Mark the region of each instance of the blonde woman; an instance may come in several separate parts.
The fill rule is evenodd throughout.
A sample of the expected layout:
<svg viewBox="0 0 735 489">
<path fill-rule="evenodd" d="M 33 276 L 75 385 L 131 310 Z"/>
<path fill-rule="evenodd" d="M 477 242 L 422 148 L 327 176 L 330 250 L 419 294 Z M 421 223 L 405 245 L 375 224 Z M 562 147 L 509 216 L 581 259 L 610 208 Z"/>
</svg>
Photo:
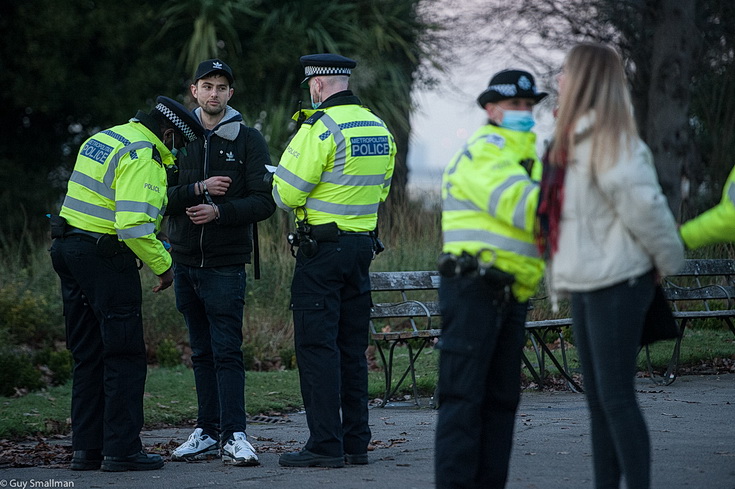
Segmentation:
<svg viewBox="0 0 735 489">
<path fill-rule="evenodd" d="M 581 364 L 591 423 L 595 485 L 597 489 L 619 488 L 623 477 L 629 489 L 646 489 L 650 487 L 650 447 L 648 431 L 636 398 L 635 385 L 636 360 L 645 314 L 651 303 L 657 277 L 677 273 L 684 261 L 683 246 L 678 236 L 675 222 L 659 185 L 650 150 L 639 138 L 622 61 L 615 50 L 605 45 L 584 43 L 571 48 L 559 78 L 559 104 L 554 139 L 544 158 L 546 166 L 542 183 L 542 203 L 539 210 L 542 226 L 541 245 L 550 261 L 547 273 L 552 294 L 571 297 L 574 337 Z"/>
</svg>

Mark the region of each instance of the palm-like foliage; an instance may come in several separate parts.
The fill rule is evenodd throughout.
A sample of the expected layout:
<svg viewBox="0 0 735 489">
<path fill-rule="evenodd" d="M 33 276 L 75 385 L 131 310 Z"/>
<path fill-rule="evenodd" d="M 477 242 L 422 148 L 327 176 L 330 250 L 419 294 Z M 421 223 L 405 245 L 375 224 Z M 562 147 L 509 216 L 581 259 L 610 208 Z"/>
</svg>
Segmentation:
<svg viewBox="0 0 735 489">
<path fill-rule="evenodd" d="M 185 37 L 186 41 L 181 52 L 179 63 L 189 72 L 193 72 L 202 60 L 220 56 L 223 51 L 231 56 L 239 56 L 242 52 L 242 45 L 240 41 L 238 29 L 238 19 L 243 16 L 254 15 L 255 11 L 251 7 L 258 2 L 251 0 L 179 0 L 167 2 L 161 12 L 164 22 L 163 26 L 158 35 L 155 39 L 160 42 L 164 36 L 173 32 L 181 32 L 182 28 L 189 30 L 190 34 Z"/>
<path fill-rule="evenodd" d="M 273 0 L 266 2 L 251 0 L 195 0 L 173 1 L 165 3 L 161 14 L 165 19 L 163 33 L 184 36 L 186 41 L 182 59 L 190 73 L 202 59 L 218 56 L 226 60 L 235 71 L 237 96 L 232 103 L 242 110 L 251 124 L 256 120 L 269 141 L 274 157 L 279 156 L 293 130 L 289 118 L 298 108 L 298 102 L 304 95 L 298 85 L 304 74 L 298 62 L 300 55 L 322 52 L 339 53 L 356 59 L 359 64 L 352 81 L 352 86 L 365 103 L 387 122 L 399 144 L 398 170 L 393 194 L 402 194 L 407 179 L 406 158 L 410 128 L 411 91 L 423 59 L 436 52 L 433 48 L 437 41 L 431 33 L 438 31 L 438 26 L 425 22 L 417 7 L 436 0 L 357 0 L 336 2 L 332 0 Z"/>
</svg>

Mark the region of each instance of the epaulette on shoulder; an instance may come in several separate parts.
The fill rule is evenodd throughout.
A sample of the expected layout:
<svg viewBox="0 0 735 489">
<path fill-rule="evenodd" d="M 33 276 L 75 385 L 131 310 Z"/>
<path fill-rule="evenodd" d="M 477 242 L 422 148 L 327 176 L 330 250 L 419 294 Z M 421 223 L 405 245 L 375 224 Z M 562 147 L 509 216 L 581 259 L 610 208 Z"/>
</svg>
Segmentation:
<svg viewBox="0 0 735 489">
<path fill-rule="evenodd" d="M 160 166 L 163 166 L 163 160 L 161 155 L 159 151 L 155 145 L 152 148 L 152 159 L 157 162 Z"/>
<path fill-rule="evenodd" d="M 324 111 L 317 111 L 314 113 L 308 118 L 304 121 L 304 124 L 307 124 L 312 125 L 317 121 L 324 115 Z"/>
</svg>

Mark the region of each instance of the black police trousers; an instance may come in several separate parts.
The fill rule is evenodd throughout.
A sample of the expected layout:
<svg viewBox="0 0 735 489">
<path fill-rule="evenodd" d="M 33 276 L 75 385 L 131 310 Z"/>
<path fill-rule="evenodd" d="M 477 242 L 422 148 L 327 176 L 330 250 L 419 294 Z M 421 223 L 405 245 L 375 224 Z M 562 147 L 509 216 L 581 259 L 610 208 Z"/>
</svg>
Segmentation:
<svg viewBox="0 0 735 489">
<path fill-rule="evenodd" d="M 438 345 L 440 352 L 438 393 L 439 399 L 439 412 L 435 438 L 435 479 L 437 489 L 499 489 L 505 487 L 511 451 L 516 411 L 520 401 L 520 378 L 527 303 L 519 303 L 512 299 L 500 300 L 497 291 L 491 288 L 483 277 L 470 277 L 458 276 L 451 278 L 442 277 L 439 290 L 439 298 L 442 317 L 442 336 Z"/>
<path fill-rule="evenodd" d="M 340 457 L 344 454 L 365 454 L 371 437 L 368 420 L 367 363 L 365 353 L 368 345 L 371 299 L 370 292 L 369 269 L 373 254 L 373 240 L 370 236 L 344 235 L 338 237 L 336 242 L 320 242 L 315 256 L 308 258 L 299 250 L 291 288 L 291 308 L 293 312 L 295 345 L 302 394 L 310 435 L 304 449 L 322 455 Z"/>
<path fill-rule="evenodd" d="M 73 450 L 86 450 L 101 449 L 104 456 L 126 456 L 140 451 L 142 447 L 139 434 L 143 424 L 143 398 L 147 366 L 141 314 L 142 297 L 140 280 L 135 255 L 129 251 L 101 257 L 93 237 L 71 235 L 54 240 L 50 250 L 53 267 L 60 278 L 66 328 L 67 348 L 71 351 L 74 363 L 71 413 Z"/>
</svg>

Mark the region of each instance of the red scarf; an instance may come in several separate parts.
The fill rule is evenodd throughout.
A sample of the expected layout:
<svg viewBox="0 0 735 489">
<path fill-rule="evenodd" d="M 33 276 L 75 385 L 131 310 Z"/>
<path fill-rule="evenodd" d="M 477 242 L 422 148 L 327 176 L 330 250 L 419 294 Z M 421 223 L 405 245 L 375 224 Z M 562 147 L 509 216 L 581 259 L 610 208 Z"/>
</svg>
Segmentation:
<svg viewBox="0 0 735 489">
<path fill-rule="evenodd" d="M 567 159 L 567 152 L 562 150 L 562 165 L 551 165 L 549 158 L 549 151 L 548 147 L 542 158 L 543 172 L 540 187 L 539 205 L 537 209 L 538 227 L 536 238 L 537 245 L 540 253 L 546 259 L 552 258 L 558 248 L 559 229 L 564 195 L 564 184 Z"/>
</svg>

